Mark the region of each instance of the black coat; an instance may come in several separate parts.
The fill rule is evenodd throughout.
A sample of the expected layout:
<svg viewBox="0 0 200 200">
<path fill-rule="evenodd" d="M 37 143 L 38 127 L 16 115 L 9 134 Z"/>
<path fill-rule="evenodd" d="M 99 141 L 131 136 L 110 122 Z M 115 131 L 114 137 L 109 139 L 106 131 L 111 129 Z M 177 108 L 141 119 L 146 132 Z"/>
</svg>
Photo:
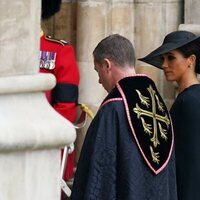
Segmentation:
<svg viewBox="0 0 200 200">
<path fill-rule="evenodd" d="M 105 100 L 90 126 L 87 133 L 79 160 L 72 190 L 71 200 L 177 200 L 176 189 L 175 161 L 173 152 L 168 163 L 162 171 L 156 175 L 147 164 L 140 151 L 134 137 L 127 119 L 127 115 L 122 98 L 118 97 L 119 95 L 117 88 L 115 88 Z M 115 96 L 115 98 L 111 98 L 110 95 Z"/>
<path fill-rule="evenodd" d="M 178 200 L 200 200 L 200 85 L 198 84 L 190 87 L 181 92 L 176 99 L 171 109 L 171 114 L 174 128 L 175 140 L 176 167 L 177 171 L 177 180 Z"/>
</svg>

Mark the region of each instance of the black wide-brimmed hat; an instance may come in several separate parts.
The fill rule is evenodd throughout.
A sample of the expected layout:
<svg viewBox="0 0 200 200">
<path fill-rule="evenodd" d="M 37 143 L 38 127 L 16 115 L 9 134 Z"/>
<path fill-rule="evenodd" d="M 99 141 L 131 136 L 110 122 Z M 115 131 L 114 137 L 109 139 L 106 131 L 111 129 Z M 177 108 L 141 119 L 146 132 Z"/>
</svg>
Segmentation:
<svg viewBox="0 0 200 200">
<path fill-rule="evenodd" d="M 200 43 L 200 37 L 190 32 L 186 31 L 174 31 L 165 36 L 164 40 L 161 46 L 156 49 L 152 52 L 146 56 L 142 58 L 138 59 L 139 60 L 145 62 L 158 68 L 162 69 L 163 60 L 162 55 L 172 50 L 174 50 L 183 46 L 187 44 L 196 40 L 199 40 Z"/>
</svg>

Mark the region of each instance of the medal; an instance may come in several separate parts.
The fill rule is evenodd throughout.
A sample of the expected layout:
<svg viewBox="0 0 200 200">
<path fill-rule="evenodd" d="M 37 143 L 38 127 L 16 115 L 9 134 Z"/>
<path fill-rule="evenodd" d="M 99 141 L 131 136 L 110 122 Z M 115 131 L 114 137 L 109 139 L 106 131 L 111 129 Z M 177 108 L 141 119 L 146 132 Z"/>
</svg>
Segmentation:
<svg viewBox="0 0 200 200">
<path fill-rule="evenodd" d="M 40 52 L 40 68 L 48 69 L 49 70 L 53 70 L 55 68 L 56 54 L 55 52 L 41 51 Z"/>
</svg>

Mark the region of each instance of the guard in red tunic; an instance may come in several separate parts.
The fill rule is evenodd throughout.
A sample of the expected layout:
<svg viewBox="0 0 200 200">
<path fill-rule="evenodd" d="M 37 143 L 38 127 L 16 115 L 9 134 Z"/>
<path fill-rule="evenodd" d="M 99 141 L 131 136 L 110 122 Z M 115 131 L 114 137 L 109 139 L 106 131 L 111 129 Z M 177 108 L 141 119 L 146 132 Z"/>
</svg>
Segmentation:
<svg viewBox="0 0 200 200">
<path fill-rule="evenodd" d="M 53 39 L 49 36 L 45 36 L 45 35 L 41 30 L 40 45 L 40 72 L 45 73 L 52 73 L 56 78 L 56 85 L 51 91 L 47 91 L 46 95 L 49 102 L 56 111 L 68 120 L 73 123 L 75 119 L 76 112 L 76 108 L 78 101 L 78 97 L 79 73 L 78 66 L 77 66 L 74 49 L 70 44 L 62 40 Z M 42 0 L 42 19 L 45 19 L 51 16 L 59 10 L 60 6 L 61 0 L 55 0 L 51 1 L 52 3 L 48 1 Z M 68 155 L 66 170 L 63 178 L 67 181 L 73 174 L 74 162 L 74 152 Z"/>
<path fill-rule="evenodd" d="M 55 110 L 71 122 L 73 123 L 75 119 L 76 111 L 76 106 L 78 102 L 78 94 L 79 74 L 78 67 L 76 61 L 73 47 L 64 41 L 52 39 L 51 37 L 46 36 L 41 32 L 40 49 L 40 72 L 48 73 L 52 73 L 56 78 L 56 85 L 52 91 L 47 91 L 46 94 L 48 100 Z M 69 154 L 67 164 L 65 176 L 64 176 L 66 181 L 71 177 L 73 173 L 74 161 L 74 153 Z"/>
</svg>

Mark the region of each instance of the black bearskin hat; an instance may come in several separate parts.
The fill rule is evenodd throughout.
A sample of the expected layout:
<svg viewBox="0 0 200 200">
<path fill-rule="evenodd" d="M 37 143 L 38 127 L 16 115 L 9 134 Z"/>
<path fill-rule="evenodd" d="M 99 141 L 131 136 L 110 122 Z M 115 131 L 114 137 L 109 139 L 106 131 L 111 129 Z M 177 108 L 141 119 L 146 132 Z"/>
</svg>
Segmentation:
<svg viewBox="0 0 200 200">
<path fill-rule="evenodd" d="M 52 16 L 57 12 L 60 10 L 61 0 L 42 0 L 42 14 L 41 12 L 42 19 L 47 19 Z"/>
</svg>

